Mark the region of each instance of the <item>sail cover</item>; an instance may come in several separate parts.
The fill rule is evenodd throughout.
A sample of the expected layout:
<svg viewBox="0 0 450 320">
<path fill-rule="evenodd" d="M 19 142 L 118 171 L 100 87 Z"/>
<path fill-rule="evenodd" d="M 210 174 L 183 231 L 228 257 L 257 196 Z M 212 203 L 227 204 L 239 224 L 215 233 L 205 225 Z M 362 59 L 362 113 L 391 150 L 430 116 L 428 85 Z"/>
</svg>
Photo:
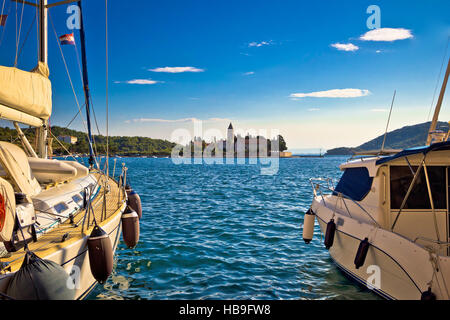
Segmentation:
<svg viewBox="0 0 450 320">
<path fill-rule="evenodd" d="M 38 66 L 30 72 L 11 67 L 0 66 L 0 103 L 8 107 L 45 120 L 50 117 L 52 109 L 52 100 L 51 83 L 48 78 L 49 74 L 49 70 L 46 64 L 39 62 Z"/>
</svg>

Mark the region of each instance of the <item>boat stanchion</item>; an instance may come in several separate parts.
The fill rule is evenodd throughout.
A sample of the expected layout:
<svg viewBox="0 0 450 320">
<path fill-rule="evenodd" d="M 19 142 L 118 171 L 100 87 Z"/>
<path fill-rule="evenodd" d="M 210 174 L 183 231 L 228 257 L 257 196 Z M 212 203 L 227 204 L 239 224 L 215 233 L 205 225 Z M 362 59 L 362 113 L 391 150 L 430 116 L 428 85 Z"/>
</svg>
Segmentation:
<svg viewBox="0 0 450 320">
<path fill-rule="evenodd" d="M 423 292 L 421 296 L 421 300 L 436 300 L 436 297 L 434 293 L 432 293 L 431 288 L 430 286 L 428 289 L 428 290 Z"/>
<path fill-rule="evenodd" d="M 370 246 L 370 244 L 368 238 L 366 238 L 360 242 L 354 261 L 354 262 L 356 269 L 358 269 L 362 266 L 364 265 L 368 250 Z"/>
<path fill-rule="evenodd" d="M 313 238 L 314 232 L 315 215 L 311 208 L 305 213 L 304 217 L 303 230 L 303 234 L 302 234 L 304 242 L 308 245 Z"/>
<path fill-rule="evenodd" d="M 336 225 L 333 218 L 327 224 L 327 225 L 324 242 L 326 249 L 328 249 L 332 247 L 334 240 L 335 233 L 336 229 Z"/>
<path fill-rule="evenodd" d="M 24 260 L 19 270 L 15 272 L 10 281 L 6 290 L 6 295 L 12 299 L 21 300 L 73 300 L 75 296 L 75 290 L 69 288 L 68 283 L 70 280 L 69 276 L 62 266 L 52 261 L 42 259 L 30 251 L 27 251 L 25 255 Z"/>
<path fill-rule="evenodd" d="M 127 203 L 138 215 L 139 219 L 143 218 L 142 217 L 142 207 L 141 200 L 139 194 L 128 185 L 124 188 L 126 189 L 127 197 Z"/>
<path fill-rule="evenodd" d="M 128 248 L 134 248 L 137 244 L 139 240 L 139 235 L 140 231 L 139 226 L 139 217 L 136 211 L 131 208 L 131 206 L 127 206 L 122 216 L 122 233 L 123 239 Z"/>
<path fill-rule="evenodd" d="M 87 242 L 88 248 L 89 257 L 91 273 L 98 282 L 102 284 L 106 281 L 112 272 L 113 266 L 113 251 L 111 242 L 108 234 L 102 229 L 96 225 L 90 235 Z"/>
</svg>

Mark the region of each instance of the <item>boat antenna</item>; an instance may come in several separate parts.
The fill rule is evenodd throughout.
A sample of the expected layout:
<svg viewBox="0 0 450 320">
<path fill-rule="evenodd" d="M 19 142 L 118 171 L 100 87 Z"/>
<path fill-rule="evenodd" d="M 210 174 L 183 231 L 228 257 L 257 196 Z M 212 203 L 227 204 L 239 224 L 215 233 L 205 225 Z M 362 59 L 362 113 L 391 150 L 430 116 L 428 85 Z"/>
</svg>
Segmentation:
<svg viewBox="0 0 450 320">
<path fill-rule="evenodd" d="M 436 129 L 438 118 L 442 104 L 448 80 L 450 73 L 450 56 L 449 59 L 446 71 L 443 82 L 438 100 L 436 106 L 434 114 L 430 128 L 428 134 L 427 141 L 427 145 L 430 145 L 431 143 L 432 138 L 432 134 Z"/>
<path fill-rule="evenodd" d="M 388 119 L 386 126 L 385 132 L 381 148 L 380 153 L 382 153 L 384 149 L 386 139 L 389 125 L 391 117 L 391 115 L 395 99 L 396 94 L 396 90 L 394 90 L 394 92 L 392 100 L 389 114 Z"/>
<path fill-rule="evenodd" d="M 83 79 L 83 87 L 85 95 L 86 117 L 89 141 L 88 140 L 89 146 L 89 165 L 91 169 L 95 163 L 94 157 L 94 153 L 92 143 L 92 135 L 90 113 L 90 93 L 88 80 L 87 63 L 86 52 L 84 27 L 82 9 L 81 0 L 79 0 L 78 4 L 80 12 L 80 33 L 81 51 L 82 57 Z"/>
</svg>

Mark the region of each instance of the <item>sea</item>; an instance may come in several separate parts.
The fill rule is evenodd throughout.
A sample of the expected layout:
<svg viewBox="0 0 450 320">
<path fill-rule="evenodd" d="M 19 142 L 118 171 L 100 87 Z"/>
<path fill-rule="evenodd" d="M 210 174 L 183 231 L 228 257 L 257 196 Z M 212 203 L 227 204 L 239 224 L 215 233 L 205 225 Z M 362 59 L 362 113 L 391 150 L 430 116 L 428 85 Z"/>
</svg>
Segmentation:
<svg viewBox="0 0 450 320">
<path fill-rule="evenodd" d="M 323 238 L 316 224 L 314 239 L 307 245 L 302 239 L 303 216 L 312 202 L 312 190 L 309 179 L 319 177 L 330 177 L 337 181 L 341 175 L 338 165 L 346 161 L 346 157 L 325 157 L 321 158 L 280 158 L 275 171 L 263 174 L 264 165 L 249 163 L 248 159 L 230 164 L 176 164 L 169 158 L 117 158 L 117 168 L 124 163 L 128 168 L 128 181 L 142 199 L 143 216 L 140 222 L 140 242 L 134 249 L 128 249 L 122 240 L 116 250 L 114 272 L 104 285 L 98 284 L 87 298 L 92 300 L 103 299 L 324 299 L 379 299 L 376 295 L 345 276 L 334 264 L 323 244 Z"/>
</svg>

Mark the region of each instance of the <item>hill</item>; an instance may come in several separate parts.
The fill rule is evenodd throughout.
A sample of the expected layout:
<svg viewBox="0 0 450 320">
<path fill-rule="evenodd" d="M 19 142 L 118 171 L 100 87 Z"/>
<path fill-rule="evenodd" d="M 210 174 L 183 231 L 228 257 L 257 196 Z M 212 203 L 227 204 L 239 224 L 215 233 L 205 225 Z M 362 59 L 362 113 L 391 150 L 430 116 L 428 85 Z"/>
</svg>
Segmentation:
<svg viewBox="0 0 450 320">
<path fill-rule="evenodd" d="M 166 140 L 147 138 L 149 137 L 109 136 L 109 149 L 111 154 L 130 156 L 135 155 L 170 155 L 171 151 L 175 144 Z M 86 133 L 56 126 L 51 127 L 52 134 L 56 137 L 66 135 L 77 137 L 78 141 L 73 145 L 62 142 L 65 147 L 73 153 L 81 153 L 86 154 L 89 152 L 88 145 L 88 141 Z M 17 136 L 16 130 L 6 127 L 0 128 L 0 141 L 9 141 L 19 145 L 21 144 Z M 106 137 L 102 135 L 94 135 L 95 143 L 98 155 L 106 153 Z M 65 154 L 63 147 L 54 138 L 52 145 L 54 154 Z M 34 129 L 23 129 L 23 131 L 32 145 L 34 145 L 35 139 L 35 133 Z"/>
<path fill-rule="evenodd" d="M 386 137 L 385 149 L 403 149 L 425 145 L 428 132 L 431 122 L 427 122 L 410 126 L 406 126 L 388 133 Z M 380 149 L 383 141 L 384 135 L 380 135 L 374 139 L 354 148 L 348 147 L 341 147 L 328 150 L 326 155 L 350 155 L 357 151 L 364 151 Z M 438 122 L 437 128 L 444 131 L 449 131 L 449 125 L 445 122 Z"/>
</svg>

